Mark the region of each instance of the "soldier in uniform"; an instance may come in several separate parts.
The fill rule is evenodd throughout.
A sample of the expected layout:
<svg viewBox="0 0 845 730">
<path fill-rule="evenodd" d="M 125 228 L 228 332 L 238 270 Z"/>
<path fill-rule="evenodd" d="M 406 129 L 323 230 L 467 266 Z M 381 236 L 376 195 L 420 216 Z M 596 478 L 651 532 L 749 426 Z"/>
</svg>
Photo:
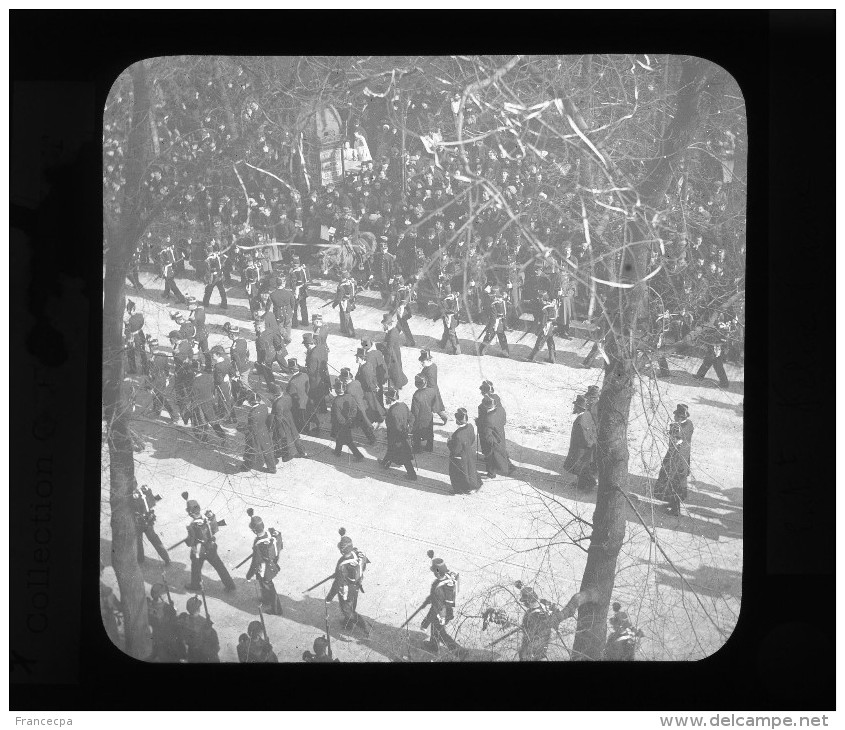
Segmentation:
<svg viewBox="0 0 845 730">
<path fill-rule="evenodd" d="M 329 647 L 328 641 L 324 636 L 319 636 L 314 641 L 313 645 L 314 653 L 306 651 L 302 654 L 303 661 L 310 663 L 338 663 L 340 660 L 336 658 L 332 658 Z"/>
<path fill-rule="evenodd" d="M 150 488 L 146 485 L 139 486 L 133 476 L 134 487 L 132 494 L 132 507 L 135 521 L 137 541 L 137 560 L 140 565 L 145 561 L 143 545 L 143 538 L 145 534 L 151 544 L 164 562 L 165 566 L 170 565 L 171 561 L 167 551 L 158 535 L 153 528 L 156 519 L 155 510 L 155 505 L 162 497 L 153 494 Z"/>
<path fill-rule="evenodd" d="M 218 530 L 218 523 L 214 514 L 211 510 L 206 510 L 205 515 L 201 514 L 199 504 L 194 500 L 188 499 L 188 493 L 183 491 L 182 495 L 186 502 L 186 510 L 191 519 L 186 528 L 188 535 L 186 543 L 190 549 L 191 569 L 191 582 L 185 586 L 187 590 L 194 591 L 201 590 L 202 567 L 207 560 L 216 570 L 227 592 L 235 591 L 236 587 L 218 554 L 215 535 Z"/>
<path fill-rule="evenodd" d="M 442 297 L 441 302 L 440 313 L 434 318 L 440 318 L 443 322 L 443 333 L 439 345 L 442 350 L 446 350 L 446 345 L 449 344 L 452 350 L 453 354 L 461 354 L 461 350 L 459 341 L 456 330 L 459 319 L 460 305 L 460 295 L 452 292 L 451 284 L 448 281 L 443 284 L 441 291 Z"/>
<path fill-rule="evenodd" d="M 291 396 L 281 391 L 277 385 L 270 386 L 271 402 L 269 421 L 269 428 L 274 446 L 275 459 L 282 458 L 283 462 L 290 461 L 293 457 L 294 448 L 299 456 L 304 458 L 308 456 L 301 444 L 297 427 L 293 414 L 293 401 Z M 295 366 L 294 370 L 299 371 Z"/>
<path fill-rule="evenodd" d="M 152 635 L 153 652 L 150 657 L 151 661 L 166 662 L 180 662 L 186 658 L 186 648 L 180 635 L 180 629 L 176 612 L 171 599 L 164 600 L 167 590 L 166 586 L 160 583 L 156 583 L 151 587 L 150 596 L 147 600 L 148 619 Z"/>
<path fill-rule="evenodd" d="M 412 450 L 409 441 L 409 433 L 410 411 L 407 405 L 398 401 L 399 394 L 395 388 L 388 387 L 385 391 L 387 442 L 387 452 L 379 464 L 387 470 L 393 462 L 405 467 L 408 479 L 414 481 L 417 477 L 414 467 Z"/>
<path fill-rule="evenodd" d="M 307 268 L 301 263 L 298 255 L 293 254 L 291 261 L 291 267 L 288 282 L 288 288 L 294 293 L 295 304 L 292 319 L 292 327 L 299 327 L 300 321 L 304 327 L 309 322 L 307 306 L 307 288 L 309 281 Z M 297 318 L 297 303 L 300 311 L 301 319 Z"/>
<path fill-rule="evenodd" d="M 412 315 L 411 306 L 414 297 L 413 282 L 413 277 L 404 277 L 399 273 L 394 279 L 394 285 L 395 289 L 391 305 L 391 310 L 399 328 L 405 337 L 406 343 L 412 346 L 416 345 L 415 341 L 409 327 L 408 322 Z"/>
<path fill-rule="evenodd" d="M 556 300 L 551 300 L 547 291 L 540 291 L 540 300 L 541 304 L 540 317 L 536 331 L 537 339 L 528 360 L 533 361 L 545 342 L 547 346 L 550 364 L 555 362 L 555 345 L 554 341 L 555 327 L 558 321 L 558 308 Z"/>
<path fill-rule="evenodd" d="M 216 286 L 220 295 L 220 306 L 223 310 L 227 308 L 227 297 L 224 285 L 224 263 L 227 257 L 221 254 L 216 250 L 216 246 L 212 246 L 212 250 L 205 260 L 206 266 L 206 271 L 204 279 L 205 287 L 203 302 L 203 306 L 209 306 L 211 294 Z"/>
<path fill-rule="evenodd" d="M 376 245 L 376 249 L 373 258 L 373 266 L 375 283 L 378 287 L 381 297 L 381 305 L 388 306 L 390 302 L 392 294 L 392 284 L 394 279 L 396 268 L 396 256 L 391 253 L 387 250 L 388 236 L 381 236 Z"/>
<path fill-rule="evenodd" d="M 274 651 L 272 646 L 265 634 L 263 624 L 259 621 L 251 621 L 248 626 L 246 635 L 241 633 L 236 651 L 240 663 L 278 663 L 278 658 Z"/>
<path fill-rule="evenodd" d="M 308 428 L 306 418 L 310 401 L 309 395 L 310 381 L 305 365 L 298 365 L 296 358 L 289 358 L 288 363 L 288 370 L 294 373 L 288 383 L 286 393 L 290 396 L 293 419 L 296 429 L 299 433 L 307 432 Z"/>
<path fill-rule="evenodd" d="M 355 378 L 361 387 L 364 404 L 364 411 L 367 422 L 381 424 L 384 420 L 384 408 L 379 398 L 380 387 L 377 378 L 375 367 L 367 358 L 367 351 L 362 347 L 356 350 L 356 362 L 358 369 Z"/>
<path fill-rule="evenodd" d="M 231 342 L 229 353 L 231 365 L 231 383 L 234 406 L 242 403 L 250 391 L 249 384 L 249 376 L 252 366 L 250 359 L 247 341 L 240 336 L 240 327 L 232 326 L 230 322 L 225 322 L 223 328 Z"/>
<path fill-rule="evenodd" d="M 220 438 L 225 440 L 226 435 L 219 423 L 215 408 L 215 390 L 214 377 L 211 373 L 203 371 L 198 361 L 193 361 L 194 377 L 191 383 L 190 400 L 190 408 L 191 418 L 197 439 L 201 442 L 206 443 L 208 439 L 208 429 L 210 426 Z"/>
<path fill-rule="evenodd" d="M 250 509 L 246 510 L 250 517 L 249 527 L 256 536 L 253 543 L 253 553 L 251 563 L 246 575 L 246 581 L 256 577 L 261 593 L 261 604 L 267 613 L 275 615 L 282 615 L 281 602 L 276 591 L 273 581 L 278 574 L 280 569 L 278 564 L 279 554 L 283 548 L 283 542 L 281 534 L 274 528 L 266 529 L 262 519 Z"/>
<path fill-rule="evenodd" d="M 385 314 L 382 321 L 385 337 L 382 347 L 389 384 L 400 391 L 409 381 L 402 368 L 401 349 L 395 318 L 389 314 Z"/>
<path fill-rule="evenodd" d="M 341 276 L 341 280 L 337 288 L 335 298 L 332 303 L 332 307 L 339 307 L 340 329 L 342 334 L 346 336 L 355 337 L 355 329 L 352 321 L 351 314 L 356 308 L 357 285 L 354 279 L 349 274 L 348 269 L 343 269 Z"/>
<path fill-rule="evenodd" d="M 353 442 L 352 435 L 352 426 L 358 422 L 358 407 L 354 397 L 346 391 L 346 387 L 343 381 L 337 379 L 334 385 L 335 397 L 332 404 L 331 415 L 331 436 L 336 439 L 334 451 L 334 456 L 342 456 L 342 446 L 347 445 L 357 461 L 362 461 L 364 457 Z"/>
<path fill-rule="evenodd" d="M 197 343 L 199 351 L 203 354 L 205 361 L 206 371 L 211 372 L 213 368 L 212 359 L 208 341 L 209 332 L 205 322 L 205 310 L 204 306 L 198 303 L 196 298 L 189 296 L 187 299 L 188 308 L 190 313 L 189 318 L 190 322 L 194 327 L 194 338 Z"/>
<path fill-rule="evenodd" d="M 622 611 L 620 602 L 613 602 L 612 607 L 614 614 L 608 620 L 611 628 L 611 632 L 607 639 L 605 650 L 604 659 L 608 661 L 634 661 L 638 639 L 645 635 L 642 631 L 634 626 L 630 620 L 626 611 Z"/>
<path fill-rule="evenodd" d="M 361 428 L 370 444 L 375 443 L 375 435 L 373 426 L 368 417 L 367 412 L 367 406 L 362 385 L 357 379 L 353 379 L 350 368 L 342 368 L 339 375 L 340 380 L 343 382 L 345 391 L 354 398 L 358 411 L 357 419 L 355 423 Z"/>
<path fill-rule="evenodd" d="M 690 473 L 691 443 L 694 427 L 693 423 L 689 417 L 689 407 L 684 404 L 678 404 L 673 414 L 674 420 L 669 426 L 668 431 L 669 440 L 667 452 L 664 457 L 658 478 L 654 486 L 654 497 L 668 502 L 668 510 L 670 514 L 679 515 L 681 501 L 686 500 L 688 491 L 687 479 Z"/>
<path fill-rule="evenodd" d="M 163 298 L 168 299 L 172 291 L 177 301 L 184 302 L 185 298 L 179 289 L 175 281 L 175 267 L 177 259 L 174 247 L 167 236 L 165 240 L 165 245 L 159 253 L 159 260 L 161 275 L 165 283 Z"/>
<path fill-rule="evenodd" d="M 166 409 L 170 415 L 171 421 L 175 423 L 178 419 L 177 410 L 171 401 L 172 387 L 168 355 L 161 353 L 156 353 L 152 358 L 150 370 L 150 380 L 152 391 L 152 409 L 155 417 L 160 417 L 162 409 Z"/>
<path fill-rule="evenodd" d="M 228 423 L 233 424 L 237 423 L 234 411 L 234 401 L 232 383 L 232 364 L 221 345 L 216 345 L 210 350 L 213 361 L 212 370 L 216 403 L 215 404 L 218 422 L 224 420 Z"/>
<path fill-rule="evenodd" d="M 261 308 L 261 301 L 260 297 L 259 284 L 261 273 L 260 269 L 251 252 L 246 252 L 247 260 L 247 264 L 243 270 L 241 276 L 248 299 L 250 310 L 253 315 L 259 312 Z"/>
<path fill-rule="evenodd" d="M 481 487 L 481 481 L 477 471 L 476 456 L 476 436 L 474 428 L 468 421 L 468 414 L 465 408 L 459 408 L 455 414 L 457 428 L 450 436 L 446 443 L 450 453 L 449 464 L 449 477 L 454 493 L 458 494 L 476 491 Z"/>
<path fill-rule="evenodd" d="M 339 531 L 341 538 L 338 545 L 341 555 L 336 565 L 334 579 L 332 586 L 325 599 L 325 603 L 330 603 L 336 595 L 343 615 L 343 630 L 348 631 L 353 630 L 357 625 L 361 627 L 366 637 L 370 635 L 370 628 L 366 621 L 357 612 L 357 604 L 359 592 L 363 592 L 362 582 L 365 570 L 370 561 L 363 552 L 354 547 L 353 541 L 346 533 L 345 528 L 341 527 Z"/>
<path fill-rule="evenodd" d="M 275 277 L 275 288 L 270 294 L 268 302 L 268 308 L 272 304 L 273 313 L 282 333 L 285 343 L 290 343 L 291 339 L 292 318 L 296 305 L 296 300 L 293 292 L 284 286 L 282 277 Z"/>
<path fill-rule="evenodd" d="M 303 343 L 307 351 L 305 362 L 309 380 L 308 427 L 314 430 L 319 429 L 319 423 L 317 417 L 318 413 L 325 413 L 327 409 L 325 401 L 328 391 L 329 376 L 328 369 L 328 356 L 325 346 L 315 339 L 313 334 L 305 332 L 303 336 Z"/>
<path fill-rule="evenodd" d="M 429 386 L 425 375 L 420 374 L 415 377 L 415 385 L 417 389 L 412 398 L 409 425 L 411 436 L 413 453 L 420 453 L 423 449 L 421 442 L 425 442 L 425 451 L 433 452 L 434 437 L 433 428 L 433 409 L 436 403 L 437 395 L 435 389 Z"/>
<path fill-rule="evenodd" d="M 491 298 L 488 310 L 488 320 L 479 350 L 479 354 L 483 355 L 485 349 L 495 336 L 497 337 L 501 348 L 505 353 L 507 357 L 510 357 L 509 346 L 505 332 L 505 325 L 507 314 L 507 308 L 506 297 L 500 291 L 498 286 L 491 287 Z"/>
<path fill-rule="evenodd" d="M 197 596 L 190 597 L 186 604 L 187 613 L 182 613 L 179 617 L 180 634 L 187 648 L 187 662 L 192 663 L 219 663 L 219 639 L 210 620 L 200 615 L 201 599 Z"/>
<path fill-rule="evenodd" d="M 483 395 L 479 418 L 477 422 L 482 449 L 486 459 L 488 478 L 494 478 L 499 474 L 511 474 L 517 469 L 509 460 L 504 429 L 505 421 L 505 413 L 497 407 L 496 403 L 491 395 Z"/>
<path fill-rule="evenodd" d="M 522 643 L 519 650 L 519 658 L 520 662 L 531 661 L 540 661 L 546 658 L 546 654 L 551 637 L 551 631 L 556 630 L 563 618 L 563 613 L 560 607 L 545 599 L 539 599 L 533 588 L 517 583 L 517 587 L 521 588 L 520 601 L 527 610 L 522 620 Z"/>
<path fill-rule="evenodd" d="M 725 322 L 721 315 L 716 328 L 705 335 L 706 345 L 705 356 L 700 367 L 693 377 L 699 380 L 703 380 L 711 367 L 715 370 L 721 386 L 727 389 L 731 385 L 724 369 L 724 363 L 727 353 L 727 342 L 730 329 L 730 321 Z"/>
<path fill-rule="evenodd" d="M 175 367 L 174 388 L 176 406 L 184 423 L 188 425 L 190 414 L 190 394 L 195 372 L 194 367 L 194 361 L 195 355 L 192 344 L 189 340 L 183 339 L 180 333 L 171 331 L 171 335 L 175 334 L 176 338 L 172 337 L 170 341 L 174 342 L 173 354 Z"/>
<path fill-rule="evenodd" d="M 240 471 L 249 471 L 253 468 L 257 468 L 262 460 L 265 464 L 265 472 L 272 474 L 276 474 L 276 461 L 273 447 L 267 427 L 268 410 L 257 393 L 251 391 L 247 397 L 247 419 L 245 437 L 245 450 Z"/>
<path fill-rule="evenodd" d="M 577 489 L 590 490 L 594 489 L 597 483 L 597 471 L 595 463 L 595 455 L 597 439 L 597 431 L 596 426 L 584 395 L 578 395 L 573 405 L 573 413 L 577 415 L 572 427 L 569 450 L 563 465 L 564 470 L 578 477 L 577 484 Z"/>
<path fill-rule="evenodd" d="M 441 425 L 445 425 L 448 421 L 448 415 L 446 411 L 438 385 L 438 371 L 437 366 L 433 361 L 430 349 L 422 349 L 420 355 L 419 360 L 422 366 L 421 374 L 425 377 L 429 387 L 435 389 L 436 397 L 433 408 L 433 412 L 439 415 L 442 421 Z"/>
<path fill-rule="evenodd" d="M 421 625 L 423 630 L 431 626 L 431 639 L 423 643 L 424 648 L 431 653 L 437 654 L 441 642 L 461 659 L 465 659 L 468 655 L 468 650 L 459 646 L 446 630 L 446 626 L 453 619 L 457 592 L 457 575 L 449 571 L 442 558 L 434 558 L 433 551 L 429 551 L 429 557 L 433 558 L 432 563 L 430 568 L 435 577 L 431 584 L 430 593 L 426 601 L 430 608 Z"/>
</svg>

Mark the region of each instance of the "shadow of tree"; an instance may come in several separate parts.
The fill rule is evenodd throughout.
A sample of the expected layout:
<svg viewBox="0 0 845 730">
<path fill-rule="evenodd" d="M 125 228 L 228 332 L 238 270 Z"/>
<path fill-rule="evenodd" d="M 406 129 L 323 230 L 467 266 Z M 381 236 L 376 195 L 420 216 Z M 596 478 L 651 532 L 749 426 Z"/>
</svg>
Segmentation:
<svg viewBox="0 0 845 730">
<path fill-rule="evenodd" d="M 680 572 L 695 592 L 701 595 L 716 598 L 732 597 L 738 599 L 742 598 L 742 572 L 713 566 L 701 565 L 693 571 L 676 566 Z M 669 564 L 656 562 L 653 566 L 658 584 L 663 585 L 680 592 L 689 590 L 689 588 L 675 570 Z"/>
</svg>

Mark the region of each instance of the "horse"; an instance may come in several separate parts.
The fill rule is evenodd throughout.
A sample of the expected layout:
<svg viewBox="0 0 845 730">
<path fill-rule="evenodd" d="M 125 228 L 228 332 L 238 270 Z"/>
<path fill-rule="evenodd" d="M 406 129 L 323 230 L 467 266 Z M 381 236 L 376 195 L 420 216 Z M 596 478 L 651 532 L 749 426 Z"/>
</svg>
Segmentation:
<svg viewBox="0 0 845 730">
<path fill-rule="evenodd" d="M 369 232 L 359 232 L 351 237 L 342 239 L 332 247 L 326 249 L 320 254 L 322 275 L 327 276 L 331 273 L 338 275 L 344 268 L 353 273 L 356 269 L 363 269 L 373 257 L 376 246 L 376 240 L 375 235 Z"/>
</svg>

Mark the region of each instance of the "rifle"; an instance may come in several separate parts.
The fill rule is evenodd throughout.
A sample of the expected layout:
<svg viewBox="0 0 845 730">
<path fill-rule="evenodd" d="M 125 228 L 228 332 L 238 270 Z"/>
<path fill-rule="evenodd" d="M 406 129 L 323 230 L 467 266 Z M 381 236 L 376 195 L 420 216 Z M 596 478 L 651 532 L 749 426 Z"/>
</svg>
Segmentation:
<svg viewBox="0 0 845 730">
<path fill-rule="evenodd" d="M 517 339 L 515 344 L 517 344 L 522 341 L 523 338 L 529 334 L 530 330 L 526 329 L 526 331 Z"/>
<path fill-rule="evenodd" d="M 491 642 L 491 646 L 492 646 L 500 642 L 518 632 L 522 630 L 522 626 L 519 626 L 514 629 L 500 637 Z"/>
<path fill-rule="evenodd" d="M 163 583 L 166 589 L 169 604 L 173 609 L 174 605 L 171 595 L 168 584 L 165 577 L 164 572 L 162 572 L 161 575 Z"/>
<path fill-rule="evenodd" d="M 235 566 L 235 570 L 239 568 L 247 562 L 253 557 L 252 553 L 249 555 L 237 565 Z"/>
<path fill-rule="evenodd" d="M 428 605 L 430 601 L 430 597 L 427 597 L 423 603 L 413 612 L 399 628 L 403 628 L 407 626 L 414 617 L 419 613 Z"/>
<path fill-rule="evenodd" d="M 186 537 L 181 540 L 168 548 L 168 551 L 172 550 L 184 543 L 190 538 Z M 221 520 L 218 520 L 217 523 L 218 526 L 227 526 L 225 519 Z"/>
<path fill-rule="evenodd" d="M 207 621 L 209 622 L 209 625 L 212 625 L 213 623 L 210 618 L 207 606 L 206 596 L 204 590 L 204 585 L 202 579 L 200 579 L 200 588 L 202 596 L 204 609 Z"/>
<path fill-rule="evenodd" d="M 304 592 L 309 592 L 318 587 L 324 583 L 334 578 L 334 573 L 332 573 L 332 574 L 320 581 L 316 584 L 305 590 Z"/>
<path fill-rule="evenodd" d="M 325 627 L 327 643 L 327 650 L 329 659 L 332 659 L 331 638 L 329 629 L 328 608 L 328 604 L 324 599 L 325 617 Z"/>
</svg>

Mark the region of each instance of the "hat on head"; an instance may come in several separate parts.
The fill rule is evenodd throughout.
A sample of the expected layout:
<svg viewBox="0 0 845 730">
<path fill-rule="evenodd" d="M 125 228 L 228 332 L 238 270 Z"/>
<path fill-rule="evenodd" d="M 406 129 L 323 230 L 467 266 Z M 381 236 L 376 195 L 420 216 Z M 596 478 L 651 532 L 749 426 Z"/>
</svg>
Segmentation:
<svg viewBox="0 0 845 730">
<path fill-rule="evenodd" d="M 346 533 L 346 529 L 342 526 L 338 531 L 341 536 L 341 538 L 337 545 L 339 549 L 343 550 L 349 548 L 353 547 L 353 542 L 351 538 Z"/>
<path fill-rule="evenodd" d="M 303 334 L 302 342 L 307 345 L 310 344 L 314 344 L 314 337 L 313 333 L 307 332 Z"/>
<path fill-rule="evenodd" d="M 288 368 L 298 368 L 297 358 L 288 358 L 286 362 Z"/>
<path fill-rule="evenodd" d="M 428 349 L 422 349 L 420 352 L 419 361 L 423 361 L 430 360 L 432 359 L 430 350 Z"/>
<path fill-rule="evenodd" d="M 447 567 L 444 560 L 441 558 L 435 558 L 433 550 L 428 550 L 427 555 L 432 561 L 431 566 L 431 570 L 437 572 L 447 572 Z"/>
<path fill-rule="evenodd" d="M 366 350 L 364 347 L 360 347 L 356 349 L 355 357 L 361 359 L 366 359 Z"/>
<path fill-rule="evenodd" d="M 264 530 L 264 523 L 260 516 L 254 515 L 254 511 L 252 508 L 248 508 L 247 511 L 248 516 L 250 516 L 250 521 L 249 526 L 251 530 L 263 532 Z"/>
<path fill-rule="evenodd" d="M 312 324 L 319 323 L 317 322 L 322 323 L 322 314 L 316 313 L 317 314 L 313 314 L 311 319 L 312 323 Z"/>
<path fill-rule="evenodd" d="M 172 340 L 175 339 L 180 339 L 181 335 L 180 331 L 174 330 L 173 330 L 168 333 L 168 338 Z"/>
<path fill-rule="evenodd" d="M 192 296 L 186 296 L 186 302 L 189 310 L 196 309 L 198 302 L 196 298 Z"/>
<path fill-rule="evenodd" d="M 461 407 L 457 409 L 456 414 L 455 412 L 456 421 L 462 422 L 466 422 L 468 419 L 468 413 L 466 408 Z"/>
<path fill-rule="evenodd" d="M 515 585 L 520 591 L 520 601 L 527 603 L 533 603 L 538 601 L 538 598 L 533 588 L 529 586 L 524 586 L 520 581 L 516 581 Z"/>
<path fill-rule="evenodd" d="M 200 509 L 199 503 L 195 500 L 188 498 L 188 492 L 186 491 L 181 494 L 181 495 L 186 502 L 186 510 L 189 514 L 198 513 Z"/>
<path fill-rule="evenodd" d="M 240 330 L 239 326 L 233 326 L 230 322 L 226 322 L 223 326 L 224 331 L 228 334 L 238 334 Z"/>
<path fill-rule="evenodd" d="M 685 404 L 678 404 L 674 412 L 674 415 L 678 415 L 684 418 L 689 418 L 689 407 Z"/>
<path fill-rule="evenodd" d="M 485 380 L 480 384 L 480 389 L 482 393 L 493 393 L 494 389 L 492 381 Z"/>
<path fill-rule="evenodd" d="M 263 633 L 263 627 L 261 621 L 252 621 L 248 624 L 247 631 L 248 637 L 254 639 L 262 633 Z"/>
<path fill-rule="evenodd" d="M 587 404 L 586 399 L 584 395 L 579 394 L 576 398 L 573 404 L 575 407 L 580 408 L 586 410 L 587 408 Z"/>
<path fill-rule="evenodd" d="M 621 604 L 617 601 L 612 603 L 612 609 L 617 612 L 621 610 Z"/>
<path fill-rule="evenodd" d="M 345 367 L 340 370 L 339 376 L 341 380 L 347 381 L 352 379 L 351 368 Z"/>
<path fill-rule="evenodd" d="M 187 611 L 190 613 L 194 613 L 199 611 L 201 606 L 201 601 L 199 597 L 195 595 L 188 599 L 186 605 Z"/>
<path fill-rule="evenodd" d="M 318 636 L 313 643 L 313 649 L 315 653 L 321 653 L 328 648 L 328 640 L 323 636 Z"/>
<path fill-rule="evenodd" d="M 219 356 L 225 356 L 225 349 L 222 345 L 218 345 L 213 346 L 210 350 L 211 354 Z"/>
<path fill-rule="evenodd" d="M 398 391 L 393 387 L 387 387 L 384 392 L 385 398 L 392 400 L 397 400 L 399 396 Z"/>
</svg>

